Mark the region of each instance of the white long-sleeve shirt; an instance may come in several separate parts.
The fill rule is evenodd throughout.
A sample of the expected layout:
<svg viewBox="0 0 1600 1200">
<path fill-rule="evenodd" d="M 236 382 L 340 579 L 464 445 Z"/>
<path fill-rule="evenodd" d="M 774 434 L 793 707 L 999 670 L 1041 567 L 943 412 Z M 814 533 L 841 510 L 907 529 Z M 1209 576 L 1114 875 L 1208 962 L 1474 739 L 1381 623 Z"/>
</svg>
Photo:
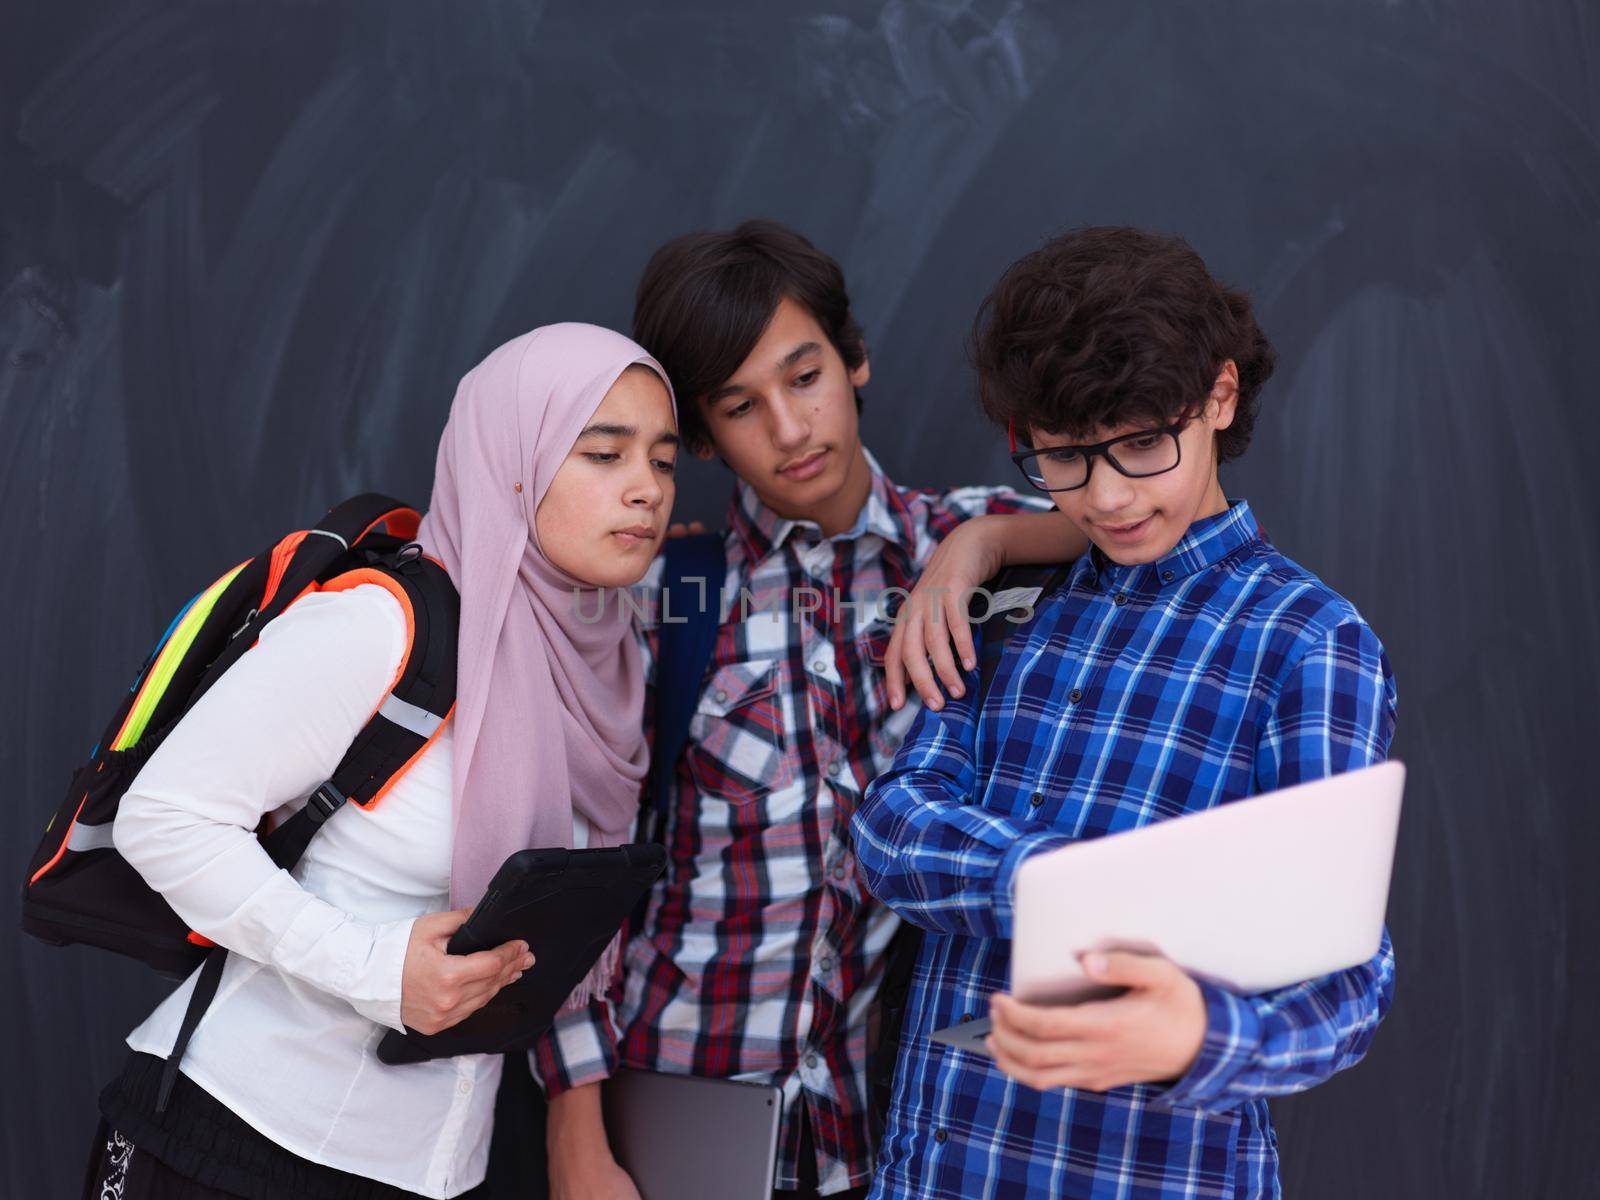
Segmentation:
<svg viewBox="0 0 1600 1200">
<path fill-rule="evenodd" d="M 347 804 L 323 826 L 292 873 L 275 868 L 253 833 L 264 813 L 285 819 L 328 777 L 392 684 L 406 644 L 404 618 L 398 603 L 381 587 L 366 585 L 347 592 L 309 595 L 268 626 L 259 641 L 203 696 L 146 764 L 122 800 L 114 829 L 115 846 L 192 928 L 230 950 L 217 995 L 181 1062 L 184 1074 L 270 1140 L 303 1158 L 433 1197 L 452 1197 L 482 1181 L 502 1060 L 496 1055 L 473 1055 L 397 1067 L 383 1066 L 374 1053 L 387 1028 L 399 1029 L 402 969 L 413 920 L 448 906 L 452 834 L 452 723 L 370 812 Z M 127 1038 L 133 1050 L 168 1055 L 195 983 L 192 976 Z"/>
</svg>

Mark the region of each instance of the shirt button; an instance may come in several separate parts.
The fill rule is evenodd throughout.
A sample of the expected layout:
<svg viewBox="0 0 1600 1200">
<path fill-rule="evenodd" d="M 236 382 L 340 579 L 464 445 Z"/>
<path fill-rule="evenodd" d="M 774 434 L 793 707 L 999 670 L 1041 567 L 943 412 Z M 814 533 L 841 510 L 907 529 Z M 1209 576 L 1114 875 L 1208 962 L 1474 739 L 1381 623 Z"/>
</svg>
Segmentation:
<svg viewBox="0 0 1600 1200">
<path fill-rule="evenodd" d="M 947 1141 L 948 1135 L 946 1129 L 942 1128 L 935 1129 L 934 1137 L 936 1142 L 942 1144 Z"/>
<path fill-rule="evenodd" d="M 1030 798 L 1030 804 L 1035 807 L 1041 806 L 1045 800 L 1043 793 L 1034 792 Z"/>
<path fill-rule="evenodd" d="M 832 869 L 832 877 L 836 880 L 844 880 L 846 873 L 846 868 L 841 864 L 837 864 Z"/>
<path fill-rule="evenodd" d="M 719 703 L 724 703 L 728 700 L 728 695 L 726 691 L 722 689 L 717 689 L 714 694 L 715 700 Z"/>
<path fill-rule="evenodd" d="M 1121 606 L 1127 604 L 1127 595 L 1124 593 L 1116 593 L 1113 597 L 1113 601 L 1117 606 Z"/>
<path fill-rule="evenodd" d="M 813 672 L 819 675 L 825 675 L 827 671 L 827 663 L 821 659 L 812 664 L 812 668 Z"/>
<path fill-rule="evenodd" d="M 968 1012 L 963 1014 L 961 1020 L 963 1023 L 972 1021 L 974 1018 L 974 1013 Z"/>
<path fill-rule="evenodd" d="M 1172 582 L 1175 577 L 1175 572 L 1171 570 L 1163 570 L 1161 577 L 1164 582 Z"/>
<path fill-rule="evenodd" d="M 1069 702 L 1074 703 L 1081 701 L 1083 694 L 1082 690 L 1078 688 L 1072 688 L 1068 696 Z"/>
<path fill-rule="evenodd" d="M 464 1096 L 470 1094 L 472 1090 L 472 1084 L 466 1080 L 462 1080 L 458 1082 L 458 1092 Z"/>
<path fill-rule="evenodd" d="M 818 1057 L 813 1053 L 809 1053 L 805 1056 L 804 1063 L 809 1068 L 815 1068 L 818 1064 Z"/>
<path fill-rule="evenodd" d="M 832 957 L 828 955 L 824 955 L 819 961 L 818 965 L 821 972 L 828 973 L 833 969 L 834 961 Z"/>
<path fill-rule="evenodd" d="M 831 777 L 836 777 L 840 774 L 841 768 L 840 762 L 836 760 L 828 765 L 827 770 L 827 774 Z"/>
</svg>

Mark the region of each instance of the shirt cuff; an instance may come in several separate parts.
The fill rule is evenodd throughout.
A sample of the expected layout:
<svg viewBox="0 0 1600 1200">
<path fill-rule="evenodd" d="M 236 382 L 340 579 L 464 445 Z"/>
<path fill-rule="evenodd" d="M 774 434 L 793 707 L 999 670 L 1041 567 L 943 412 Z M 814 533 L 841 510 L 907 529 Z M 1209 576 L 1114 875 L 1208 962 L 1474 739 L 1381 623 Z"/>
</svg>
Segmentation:
<svg viewBox="0 0 1600 1200">
<path fill-rule="evenodd" d="M 371 949 L 364 967 L 360 969 L 347 1000 L 357 1012 L 380 1025 L 403 1033 L 407 1032 L 401 1016 L 404 967 L 415 917 L 377 926 Z"/>
<path fill-rule="evenodd" d="M 1225 1097 L 1231 1084 L 1254 1060 L 1263 1039 L 1260 1019 L 1251 1001 L 1206 981 L 1196 980 L 1205 1003 L 1207 1023 L 1205 1035 L 1198 1056 L 1185 1075 L 1169 1088 L 1155 1097 L 1161 1104 L 1206 1107 Z"/>
<path fill-rule="evenodd" d="M 1027 858 L 1072 844 L 1074 839 L 1067 835 L 1050 831 L 1043 831 L 1018 838 L 1004 854 L 996 873 L 992 899 L 997 936 L 1009 939 L 1013 936 L 1015 878 L 1020 867 Z"/>
<path fill-rule="evenodd" d="M 616 1071 L 618 1056 L 607 1002 L 602 998 L 593 1000 L 583 1008 L 559 1014 L 550 1031 L 536 1042 L 528 1054 L 531 1073 L 550 1099 L 572 1089 L 605 1080 Z"/>
<path fill-rule="evenodd" d="M 362 921 L 316 897 L 308 896 L 273 948 L 270 962 L 284 972 L 345 1000 L 364 1015 L 390 1028 L 403 1029 L 399 1014 L 405 956 L 414 919 L 378 924 Z"/>
</svg>

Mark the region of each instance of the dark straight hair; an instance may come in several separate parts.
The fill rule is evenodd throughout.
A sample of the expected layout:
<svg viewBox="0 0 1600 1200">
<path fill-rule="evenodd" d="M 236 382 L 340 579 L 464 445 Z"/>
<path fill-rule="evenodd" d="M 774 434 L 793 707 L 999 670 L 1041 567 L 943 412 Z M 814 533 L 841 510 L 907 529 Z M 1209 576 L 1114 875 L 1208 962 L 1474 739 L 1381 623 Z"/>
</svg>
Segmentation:
<svg viewBox="0 0 1600 1200">
<path fill-rule="evenodd" d="M 710 445 L 709 432 L 700 409 L 700 400 L 726 383 L 759 340 L 782 299 L 789 298 L 812 314 L 850 371 L 865 361 L 867 351 L 860 327 L 852 315 L 843 273 L 837 262 L 796 231 L 774 220 L 746 220 L 731 231 L 700 231 L 676 237 L 659 248 L 647 264 L 636 293 L 632 337 L 662 364 L 677 393 L 681 436 L 691 448 Z"/>
</svg>

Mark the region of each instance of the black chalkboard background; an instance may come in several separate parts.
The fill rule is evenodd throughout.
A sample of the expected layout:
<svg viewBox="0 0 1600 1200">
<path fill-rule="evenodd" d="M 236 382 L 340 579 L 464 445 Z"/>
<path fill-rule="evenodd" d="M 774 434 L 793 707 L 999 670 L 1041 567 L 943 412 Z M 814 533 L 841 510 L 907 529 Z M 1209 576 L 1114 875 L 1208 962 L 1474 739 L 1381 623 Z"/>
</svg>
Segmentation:
<svg viewBox="0 0 1600 1200">
<path fill-rule="evenodd" d="M 637 271 L 667 235 L 760 214 L 791 221 L 843 261 L 874 355 L 865 437 L 895 478 L 932 485 L 1010 479 L 1003 440 L 977 417 L 961 340 L 982 291 L 1006 263 L 1050 233 L 1084 222 L 1137 223 L 1184 234 L 1222 276 L 1253 291 L 1282 357 L 1250 455 L 1224 475 L 1229 494 L 1249 497 L 1278 544 L 1356 602 L 1387 644 L 1398 674 L 1402 713 L 1394 751 L 1412 770 L 1390 919 L 1400 961 L 1398 1001 L 1366 1064 L 1310 1094 L 1275 1104 L 1292 1198 L 1597 1196 L 1600 807 L 1588 765 L 1600 742 L 1600 494 L 1593 384 L 1600 313 L 1600 18 L 1585 0 L 1294 3 L 1068 4 L 941 0 L 813 8 L 743 3 L 7 3 L 0 16 L 0 654 L 6 755 L 5 876 L 15 882 L 67 775 L 174 608 L 224 566 L 343 495 L 372 487 L 426 500 L 435 442 L 457 379 L 497 343 L 543 322 L 582 318 L 626 329 Z M 96 1092 L 162 985 L 111 958 L 24 943 L 0 921 L 1 1195 L 28 1199 L 76 1195 Z M 717 522 L 730 484 L 719 467 L 686 470 L 679 512 Z"/>
</svg>

